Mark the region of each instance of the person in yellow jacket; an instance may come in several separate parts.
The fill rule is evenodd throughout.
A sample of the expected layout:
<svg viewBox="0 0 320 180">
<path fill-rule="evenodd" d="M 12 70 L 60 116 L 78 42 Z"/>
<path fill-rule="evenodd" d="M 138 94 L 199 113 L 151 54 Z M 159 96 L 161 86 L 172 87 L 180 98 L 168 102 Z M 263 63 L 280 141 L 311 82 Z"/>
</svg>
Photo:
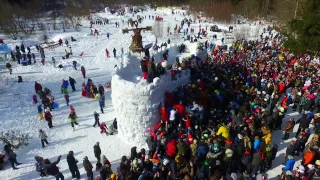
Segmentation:
<svg viewBox="0 0 320 180">
<path fill-rule="evenodd" d="M 220 135 L 226 139 L 228 139 L 230 135 L 229 133 L 229 129 L 228 126 L 224 125 L 223 125 L 217 130 L 219 131 L 215 134 L 218 136 L 220 136 Z"/>
<path fill-rule="evenodd" d="M 264 125 L 261 129 L 261 130 L 263 134 L 262 140 L 263 140 L 266 146 L 267 146 L 271 143 L 272 139 L 272 135 L 270 130 L 269 127 L 265 126 Z"/>
</svg>

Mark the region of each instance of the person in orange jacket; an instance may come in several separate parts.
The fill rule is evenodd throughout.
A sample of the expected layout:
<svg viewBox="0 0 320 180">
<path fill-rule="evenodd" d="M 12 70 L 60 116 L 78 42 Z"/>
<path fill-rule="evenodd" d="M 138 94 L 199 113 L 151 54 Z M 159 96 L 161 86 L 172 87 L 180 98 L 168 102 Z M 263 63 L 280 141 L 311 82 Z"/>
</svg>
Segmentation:
<svg viewBox="0 0 320 180">
<path fill-rule="evenodd" d="M 314 149 L 310 148 L 307 150 L 303 156 L 302 164 L 305 166 L 307 166 L 307 165 L 312 163 L 315 157 L 315 154 Z"/>
</svg>

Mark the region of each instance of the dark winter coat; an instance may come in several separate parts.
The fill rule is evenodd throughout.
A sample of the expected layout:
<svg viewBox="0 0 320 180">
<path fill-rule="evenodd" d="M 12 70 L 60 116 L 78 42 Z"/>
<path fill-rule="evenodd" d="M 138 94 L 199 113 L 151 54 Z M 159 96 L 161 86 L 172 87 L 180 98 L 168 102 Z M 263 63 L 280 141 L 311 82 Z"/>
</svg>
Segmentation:
<svg viewBox="0 0 320 180">
<path fill-rule="evenodd" d="M 50 175 L 55 176 L 59 174 L 59 167 L 58 169 L 57 165 L 60 161 L 60 157 L 59 156 L 58 160 L 52 163 L 50 163 L 50 161 L 48 159 L 44 160 L 45 166 L 45 171 L 47 175 Z"/>
<path fill-rule="evenodd" d="M 290 144 L 286 150 L 286 154 L 287 156 L 290 155 L 294 156 L 295 154 L 296 148 L 296 144 Z"/>
<path fill-rule="evenodd" d="M 257 152 L 253 154 L 253 157 L 251 165 L 252 163 L 252 166 L 260 166 L 261 162 L 261 154 Z"/>
<path fill-rule="evenodd" d="M 84 67 L 82 65 L 81 67 L 81 72 L 84 73 L 86 72 Z"/>
<path fill-rule="evenodd" d="M 71 86 L 75 84 L 76 84 L 76 83 L 75 79 L 74 79 L 70 77 L 69 76 L 69 81 Z"/>
<path fill-rule="evenodd" d="M 48 110 L 46 113 L 45 111 L 44 117 L 45 115 L 45 120 L 51 120 L 52 118 L 52 116 L 50 112 Z"/>
<path fill-rule="evenodd" d="M 36 92 L 42 90 L 42 88 L 41 84 L 37 83 L 36 83 L 34 87 L 35 87 L 35 90 Z"/>
<path fill-rule="evenodd" d="M 97 113 L 94 114 L 94 119 L 97 120 L 99 120 L 99 114 Z"/>
<path fill-rule="evenodd" d="M 101 153 L 101 150 L 99 144 L 95 144 L 93 148 L 94 148 L 94 153 L 95 157 L 100 157 Z"/>
<path fill-rule="evenodd" d="M 78 161 L 74 158 L 73 154 L 68 154 L 67 157 L 67 162 L 70 170 L 74 170 L 78 169 L 77 165 Z"/>
<path fill-rule="evenodd" d="M 116 118 L 113 122 L 113 125 L 114 129 L 118 129 L 117 126 L 117 121 Z"/>
<path fill-rule="evenodd" d="M 131 150 L 131 155 L 130 157 L 133 161 L 137 156 L 137 147 L 132 147 Z"/>
<path fill-rule="evenodd" d="M 297 121 L 300 121 L 300 127 L 305 129 L 309 128 L 309 127 L 311 120 L 309 117 L 308 119 L 306 114 L 305 114 Z"/>
<path fill-rule="evenodd" d="M 200 144 L 197 149 L 197 155 L 199 158 L 203 158 L 203 160 L 206 156 L 209 150 L 209 148 L 204 144 Z"/>
<path fill-rule="evenodd" d="M 141 68 L 142 72 L 147 72 L 148 71 L 147 66 L 147 62 L 145 60 L 141 60 L 140 62 L 141 64 Z"/>
<path fill-rule="evenodd" d="M 86 172 L 92 172 L 93 167 L 91 163 L 88 159 L 85 159 L 83 162 L 83 166 Z"/>
</svg>

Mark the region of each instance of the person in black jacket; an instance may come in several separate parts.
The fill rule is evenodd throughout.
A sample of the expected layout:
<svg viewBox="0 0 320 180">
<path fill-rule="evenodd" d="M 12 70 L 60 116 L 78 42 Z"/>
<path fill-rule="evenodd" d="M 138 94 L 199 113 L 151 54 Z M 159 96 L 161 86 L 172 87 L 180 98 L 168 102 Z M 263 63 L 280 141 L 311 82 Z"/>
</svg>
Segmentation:
<svg viewBox="0 0 320 180">
<path fill-rule="evenodd" d="M 99 141 L 98 143 L 97 141 L 93 148 L 94 150 L 94 154 L 97 159 L 97 160 L 99 163 L 101 159 L 100 155 L 101 157 L 101 150 L 99 145 Z"/>
<path fill-rule="evenodd" d="M 80 174 L 77 164 L 78 162 L 79 161 L 74 158 L 74 154 L 73 151 L 69 151 L 69 154 L 67 156 L 67 161 L 69 168 L 70 171 L 72 175 L 72 178 L 75 178 L 80 179 Z"/>
<path fill-rule="evenodd" d="M 295 137 L 298 138 L 299 134 L 301 131 L 301 129 L 308 129 L 311 121 L 311 118 L 308 118 L 307 114 L 303 114 L 303 115 L 297 122 L 297 123 L 300 122 L 300 124 L 296 134 Z"/>
<path fill-rule="evenodd" d="M 29 53 L 27 55 L 28 63 L 30 66 L 31 62 L 31 54 Z"/>
<path fill-rule="evenodd" d="M 12 149 L 12 146 L 9 144 L 5 145 L 4 148 L 5 152 L 8 157 L 9 162 L 10 162 L 12 167 L 15 171 L 15 169 L 19 169 L 15 167 L 15 163 L 17 165 L 19 165 L 23 163 L 18 163 L 16 158 L 17 156 Z"/>
<path fill-rule="evenodd" d="M 289 143 L 291 144 L 287 147 L 286 151 L 285 162 L 283 163 L 287 162 L 288 158 L 289 155 L 294 156 L 297 149 L 297 145 L 295 140 L 293 140 Z"/>
<path fill-rule="evenodd" d="M 71 77 L 69 77 L 69 81 L 73 91 L 76 91 L 75 86 L 76 83 L 75 79 L 74 79 Z"/>
<path fill-rule="evenodd" d="M 107 179 L 107 171 L 105 166 L 103 166 L 99 161 L 96 165 L 97 171 L 99 171 L 100 177 L 100 179 L 104 179 L 103 180 Z"/>
<path fill-rule="evenodd" d="M 57 160 L 58 161 L 56 161 L 52 163 L 51 164 L 50 160 L 46 159 L 44 161 L 45 166 L 44 170 L 45 168 L 45 172 L 48 176 L 49 175 L 55 176 L 56 180 L 60 180 L 58 179 L 64 180 L 64 177 L 62 173 L 60 172 L 59 171 L 59 167 L 58 169 L 57 165 L 60 161 L 61 157 L 60 155 Z"/>
</svg>

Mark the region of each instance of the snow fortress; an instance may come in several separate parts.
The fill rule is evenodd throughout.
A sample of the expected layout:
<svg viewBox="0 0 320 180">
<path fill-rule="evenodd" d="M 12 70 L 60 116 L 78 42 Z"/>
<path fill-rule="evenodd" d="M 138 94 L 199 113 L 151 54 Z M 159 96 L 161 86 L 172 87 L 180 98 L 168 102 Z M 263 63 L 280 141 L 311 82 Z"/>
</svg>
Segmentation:
<svg viewBox="0 0 320 180">
<path fill-rule="evenodd" d="M 160 103 L 164 104 L 164 95 L 166 91 L 172 91 L 176 88 L 188 84 L 190 77 L 190 73 L 186 71 L 181 71 L 181 78 L 176 74 L 176 80 L 171 80 L 171 76 L 169 71 L 164 75 L 159 78 L 154 78 L 152 83 L 148 83 L 141 78 L 142 74 L 140 67 L 140 60 L 136 57 L 130 55 L 124 58 L 122 67 L 118 68 L 116 73 L 112 78 L 112 103 L 117 116 L 119 137 L 127 143 L 137 146 L 144 146 L 146 143 L 146 137 L 148 136 L 149 128 L 159 122 L 160 118 L 158 110 Z"/>
<path fill-rule="evenodd" d="M 172 80 L 169 70 L 159 78 L 154 78 L 152 83 L 148 83 L 142 79 L 142 72 L 140 66 L 140 60 L 135 56 L 130 55 L 123 58 L 122 62 L 122 66 L 117 69 L 116 74 L 112 76 L 111 85 L 112 83 L 112 103 L 117 116 L 119 137 L 126 143 L 141 147 L 146 145 L 146 139 L 149 134 L 150 128 L 160 122 L 159 107 L 160 103 L 164 104 L 165 96 L 165 92 L 171 92 L 179 86 L 183 86 L 188 84 L 190 79 L 190 72 L 185 70 L 180 73 L 180 77 L 176 74 L 176 80 Z M 206 54 L 206 50 L 200 52 L 196 50 L 197 44 L 185 43 L 188 49 L 189 53 L 179 54 L 177 45 L 172 46 L 169 48 L 168 65 L 175 61 L 178 54 L 180 60 L 183 56 L 187 56 L 194 54 L 199 57 L 204 58 Z M 156 60 L 161 59 L 162 52 L 153 54 Z"/>
</svg>

